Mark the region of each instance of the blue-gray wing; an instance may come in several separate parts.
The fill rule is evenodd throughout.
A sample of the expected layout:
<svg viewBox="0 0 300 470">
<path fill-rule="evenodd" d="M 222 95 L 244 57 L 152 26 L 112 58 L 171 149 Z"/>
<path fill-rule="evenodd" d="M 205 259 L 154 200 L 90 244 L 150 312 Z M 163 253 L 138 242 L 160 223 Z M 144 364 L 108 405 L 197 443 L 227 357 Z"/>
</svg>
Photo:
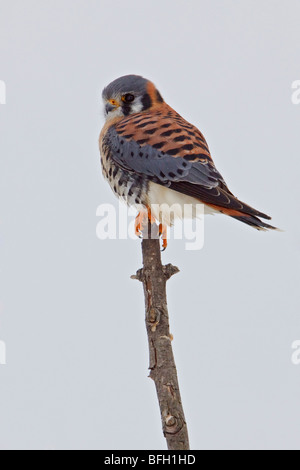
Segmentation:
<svg viewBox="0 0 300 470">
<path fill-rule="evenodd" d="M 269 217 L 238 200 L 229 190 L 223 178 L 215 167 L 206 142 L 200 131 L 185 120 L 170 108 L 166 115 L 158 115 L 153 112 L 132 115 L 122 120 L 109 128 L 103 139 L 103 143 L 106 147 L 113 162 L 124 170 L 141 175 L 158 184 L 166 186 L 176 191 L 193 197 L 204 203 L 221 210 L 241 211 L 248 214 L 269 218 Z"/>
<path fill-rule="evenodd" d="M 220 183 L 225 184 L 224 180 L 213 164 L 211 158 L 205 153 L 190 154 L 182 156 L 178 155 L 171 155 L 166 151 L 156 148 L 152 145 L 145 143 L 142 144 L 132 139 L 127 139 L 123 136 L 119 134 L 114 126 L 111 126 L 104 137 L 105 143 L 110 152 L 110 157 L 117 165 L 130 172 L 134 172 L 148 177 L 151 180 L 164 185 L 169 186 L 173 183 L 185 182 L 190 184 L 203 186 L 206 189 L 219 187 Z"/>
</svg>

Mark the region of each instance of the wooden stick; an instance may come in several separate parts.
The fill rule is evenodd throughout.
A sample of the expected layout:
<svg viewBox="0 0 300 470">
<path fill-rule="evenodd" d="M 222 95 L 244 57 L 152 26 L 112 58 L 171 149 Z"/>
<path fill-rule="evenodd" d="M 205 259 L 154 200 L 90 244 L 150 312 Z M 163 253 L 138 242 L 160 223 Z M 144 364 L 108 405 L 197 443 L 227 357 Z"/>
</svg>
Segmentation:
<svg viewBox="0 0 300 470">
<path fill-rule="evenodd" d="M 158 235 L 158 228 L 153 235 L 153 224 L 151 231 L 152 239 L 144 237 L 142 243 L 143 267 L 132 278 L 138 280 L 143 283 L 145 296 L 146 324 L 148 337 L 150 361 L 150 377 L 154 380 L 160 408 L 163 431 L 169 450 L 189 450 L 189 443 L 187 427 L 182 406 L 175 362 L 171 343 L 172 339 L 169 328 L 169 320 L 166 293 L 166 281 L 180 270 L 170 264 L 163 266 L 161 260 L 160 241 Z"/>
</svg>

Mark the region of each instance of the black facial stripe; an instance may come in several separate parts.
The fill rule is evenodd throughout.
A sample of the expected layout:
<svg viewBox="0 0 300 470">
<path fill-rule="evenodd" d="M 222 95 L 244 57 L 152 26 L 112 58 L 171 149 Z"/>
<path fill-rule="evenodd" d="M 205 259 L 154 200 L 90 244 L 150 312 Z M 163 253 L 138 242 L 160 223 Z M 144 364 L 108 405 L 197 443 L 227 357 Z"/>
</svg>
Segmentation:
<svg viewBox="0 0 300 470">
<path fill-rule="evenodd" d="M 125 104 L 122 104 L 122 109 L 124 116 L 128 116 L 130 113 L 131 109 L 131 105 L 127 103 L 123 103 Z"/>
<path fill-rule="evenodd" d="M 143 96 L 141 102 L 142 100 L 143 110 L 149 109 L 152 105 L 152 101 L 149 94 L 147 93 L 146 92 Z"/>
</svg>

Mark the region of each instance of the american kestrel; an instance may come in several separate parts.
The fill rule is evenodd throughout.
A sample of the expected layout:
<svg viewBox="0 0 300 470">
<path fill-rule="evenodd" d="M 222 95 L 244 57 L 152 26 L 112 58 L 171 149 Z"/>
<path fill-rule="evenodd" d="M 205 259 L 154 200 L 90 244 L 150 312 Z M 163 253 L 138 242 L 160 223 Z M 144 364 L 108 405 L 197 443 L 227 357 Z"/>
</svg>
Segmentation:
<svg viewBox="0 0 300 470">
<path fill-rule="evenodd" d="M 151 81 L 136 75 L 127 75 L 114 80 L 104 89 L 102 95 L 104 102 L 106 122 L 101 132 L 99 141 L 103 173 L 115 194 L 129 205 L 136 207 L 139 213 L 136 219 L 136 234 L 139 235 L 149 218 L 160 222 L 164 249 L 167 245 L 166 236 L 166 226 L 173 222 L 168 214 L 162 214 L 158 208 L 162 205 L 183 207 L 188 204 L 193 207 L 200 203 L 204 204 L 206 212 L 219 212 L 230 216 L 259 230 L 276 229 L 259 218 L 271 219 L 269 216 L 256 210 L 235 197 L 228 188 L 223 178 L 214 165 L 206 140 L 198 129 L 183 118 L 164 101 L 160 93 Z"/>
</svg>

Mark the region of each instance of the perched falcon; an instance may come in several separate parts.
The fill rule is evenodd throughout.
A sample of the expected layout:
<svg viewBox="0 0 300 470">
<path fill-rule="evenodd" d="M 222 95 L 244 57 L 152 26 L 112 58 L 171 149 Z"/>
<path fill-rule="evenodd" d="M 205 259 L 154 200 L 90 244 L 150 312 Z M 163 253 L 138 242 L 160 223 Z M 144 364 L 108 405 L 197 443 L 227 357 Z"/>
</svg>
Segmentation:
<svg viewBox="0 0 300 470">
<path fill-rule="evenodd" d="M 169 215 L 162 215 L 157 208 L 162 204 L 170 206 L 176 204 L 180 207 L 188 203 L 193 207 L 200 203 L 204 203 L 206 212 L 219 212 L 230 216 L 259 230 L 276 229 L 259 218 L 270 219 L 269 216 L 254 209 L 236 198 L 230 191 L 221 175 L 217 170 L 211 157 L 206 140 L 198 129 L 184 119 L 166 103 L 152 82 L 140 76 L 128 75 L 119 78 L 109 84 L 103 91 L 102 96 L 104 101 L 106 122 L 101 132 L 99 140 L 103 173 L 116 195 L 137 208 L 139 212 L 136 221 L 136 234 L 140 234 L 147 218 L 161 222 L 161 231 L 163 238 L 163 248 L 167 246 L 166 235 L 166 225 L 173 223 Z"/>
</svg>

